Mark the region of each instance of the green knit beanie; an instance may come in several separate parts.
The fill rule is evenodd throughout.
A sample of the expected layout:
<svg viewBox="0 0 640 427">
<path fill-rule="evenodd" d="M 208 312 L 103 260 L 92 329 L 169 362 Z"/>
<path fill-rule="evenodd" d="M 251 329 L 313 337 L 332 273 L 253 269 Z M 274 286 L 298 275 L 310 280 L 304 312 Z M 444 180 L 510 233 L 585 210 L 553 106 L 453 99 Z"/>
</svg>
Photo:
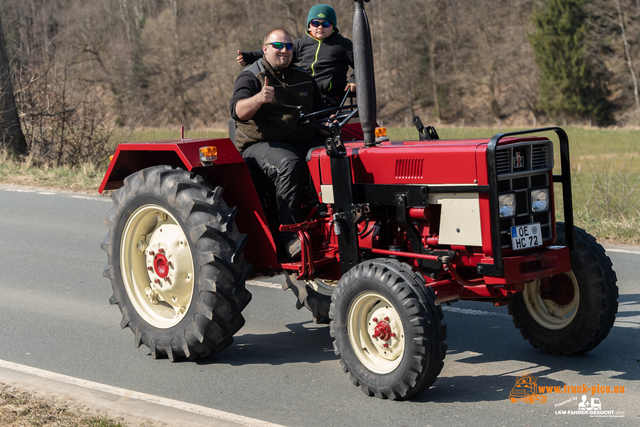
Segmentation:
<svg viewBox="0 0 640 427">
<path fill-rule="evenodd" d="M 328 21 L 332 23 L 334 27 L 337 27 L 337 20 L 335 10 L 331 6 L 324 4 L 317 4 L 312 7 L 309 12 L 307 22 L 307 28 L 311 20 L 317 19 L 324 20 Z"/>
</svg>

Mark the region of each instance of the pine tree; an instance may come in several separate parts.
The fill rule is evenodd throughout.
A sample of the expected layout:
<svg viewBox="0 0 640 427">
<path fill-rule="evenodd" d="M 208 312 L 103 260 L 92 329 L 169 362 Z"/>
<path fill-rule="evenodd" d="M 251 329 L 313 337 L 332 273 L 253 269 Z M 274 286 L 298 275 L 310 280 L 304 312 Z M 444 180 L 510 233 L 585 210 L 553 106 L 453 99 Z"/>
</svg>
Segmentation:
<svg viewBox="0 0 640 427">
<path fill-rule="evenodd" d="M 587 47 L 587 42 L 590 36 L 585 7 L 589 0 L 548 0 L 542 6 L 534 8 L 532 19 L 537 31 L 529 35 L 529 41 L 534 51 L 536 61 L 540 69 L 539 84 L 539 107 L 553 117 L 557 119 L 583 120 L 588 119 L 600 125 L 612 124 L 613 105 L 609 102 L 608 75 L 603 67 L 596 67 Z"/>
</svg>

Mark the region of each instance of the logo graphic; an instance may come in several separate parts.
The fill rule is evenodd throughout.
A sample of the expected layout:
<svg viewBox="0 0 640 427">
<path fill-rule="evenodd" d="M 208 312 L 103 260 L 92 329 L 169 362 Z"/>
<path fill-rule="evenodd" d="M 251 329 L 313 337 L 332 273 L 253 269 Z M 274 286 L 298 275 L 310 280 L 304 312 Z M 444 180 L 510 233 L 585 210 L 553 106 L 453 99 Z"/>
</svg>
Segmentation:
<svg viewBox="0 0 640 427">
<path fill-rule="evenodd" d="M 538 393 L 537 377 L 532 375 L 525 375 L 516 377 L 516 382 L 510 393 L 509 398 L 512 403 L 519 401 L 524 401 L 530 404 L 534 404 L 537 400 L 541 403 L 546 403 L 547 397 Z"/>
<path fill-rule="evenodd" d="M 525 167 L 524 166 L 524 156 L 522 156 L 520 152 L 516 152 L 514 158 L 513 157 L 514 163 L 514 169 L 521 168 Z"/>
<path fill-rule="evenodd" d="M 555 412 L 556 415 L 568 415 L 587 416 L 590 418 L 624 418 L 624 411 L 607 410 L 603 410 L 601 400 L 597 397 L 591 397 L 590 401 L 587 395 L 583 394 L 580 400 L 577 404 L 577 409 L 557 409 L 560 407 L 569 402 L 577 402 L 578 400 L 577 396 L 571 396 L 568 400 L 555 404 L 556 409 Z"/>
<path fill-rule="evenodd" d="M 578 405 L 579 410 L 585 410 L 591 412 L 599 412 L 601 409 L 601 402 L 599 398 L 591 398 L 591 399 L 590 403 L 586 395 L 582 395 L 582 397 L 581 401 Z"/>
<path fill-rule="evenodd" d="M 320 18 L 325 18 L 326 15 L 322 13 L 319 13 L 318 16 Z"/>
</svg>

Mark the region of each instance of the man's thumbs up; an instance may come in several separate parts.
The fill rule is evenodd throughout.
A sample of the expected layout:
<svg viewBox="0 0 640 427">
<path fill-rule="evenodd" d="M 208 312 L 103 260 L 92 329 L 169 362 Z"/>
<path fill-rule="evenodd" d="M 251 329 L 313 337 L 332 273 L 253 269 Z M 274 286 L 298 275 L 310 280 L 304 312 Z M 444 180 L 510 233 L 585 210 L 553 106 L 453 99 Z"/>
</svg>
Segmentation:
<svg viewBox="0 0 640 427">
<path fill-rule="evenodd" d="M 262 96 L 262 103 L 269 103 L 274 99 L 275 93 L 275 89 L 271 86 L 269 84 L 268 77 L 266 76 L 265 75 L 263 87 L 261 92 Z"/>
</svg>

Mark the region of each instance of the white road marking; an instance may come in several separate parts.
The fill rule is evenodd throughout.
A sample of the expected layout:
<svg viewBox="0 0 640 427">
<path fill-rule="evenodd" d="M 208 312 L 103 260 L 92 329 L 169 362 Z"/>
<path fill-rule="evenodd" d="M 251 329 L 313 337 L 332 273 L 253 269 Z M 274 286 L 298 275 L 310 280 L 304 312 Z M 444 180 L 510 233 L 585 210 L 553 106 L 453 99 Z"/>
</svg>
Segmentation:
<svg viewBox="0 0 640 427">
<path fill-rule="evenodd" d="M 280 284 L 273 283 L 255 280 L 247 280 L 245 284 L 250 285 L 264 287 L 283 290 L 282 289 L 282 285 Z"/>
<path fill-rule="evenodd" d="M 640 255 L 640 251 L 636 251 L 623 249 L 609 248 L 605 248 L 606 251 L 609 252 L 627 253 L 630 254 L 636 254 Z"/>
<path fill-rule="evenodd" d="M 498 313 L 486 311 L 470 309 L 466 309 L 454 307 L 443 305 L 442 307 L 444 311 L 446 311 L 470 315 L 479 315 L 492 316 L 511 319 L 510 315 L 502 313 Z M 246 283 L 248 285 L 264 287 L 276 289 L 282 289 L 281 285 L 257 280 L 247 280 Z"/>
<path fill-rule="evenodd" d="M 68 197 L 80 199 L 95 200 L 102 200 L 102 198 L 98 196 L 84 196 L 76 195 L 72 195 Z M 111 202 L 111 200 L 110 198 L 106 198 L 105 200 Z"/>
<path fill-rule="evenodd" d="M 0 368 L 8 369 L 36 376 L 47 379 L 61 382 L 100 392 L 108 393 L 116 396 L 120 396 L 122 400 L 132 399 L 160 405 L 200 415 L 207 416 L 230 422 L 253 427 L 281 427 L 280 425 L 267 422 L 205 407 L 165 398 L 158 396 L 142 393 L 85 380 L 31 367 L 2 360 L 0 360 Z"/>
<path fill-rule="evenodd" d="M 23 193 L 32 193 L 42 195 L 60 195 L 64 197 L 92 200 L 101 201 L 111 203 L 111 198 L 98 195 L 79 195 L 79 194 L 62 190 L 56 192 L 48 191 L 43 191 L 37 188 L 20 188 L 11 186 L 7 186 L 0 184 L 0 190 L 4 190 L 12 192 Z"/>
<path fill-rule="evenodd" d="M 457 313 L 472 315 L 479 315 L 492 316 L 511 319 L 511 316 L 507 314 L 471 309 L 466 309 L 448 306 L 442 306 L 443 311 L 447 311 Z"/>
</svg>

